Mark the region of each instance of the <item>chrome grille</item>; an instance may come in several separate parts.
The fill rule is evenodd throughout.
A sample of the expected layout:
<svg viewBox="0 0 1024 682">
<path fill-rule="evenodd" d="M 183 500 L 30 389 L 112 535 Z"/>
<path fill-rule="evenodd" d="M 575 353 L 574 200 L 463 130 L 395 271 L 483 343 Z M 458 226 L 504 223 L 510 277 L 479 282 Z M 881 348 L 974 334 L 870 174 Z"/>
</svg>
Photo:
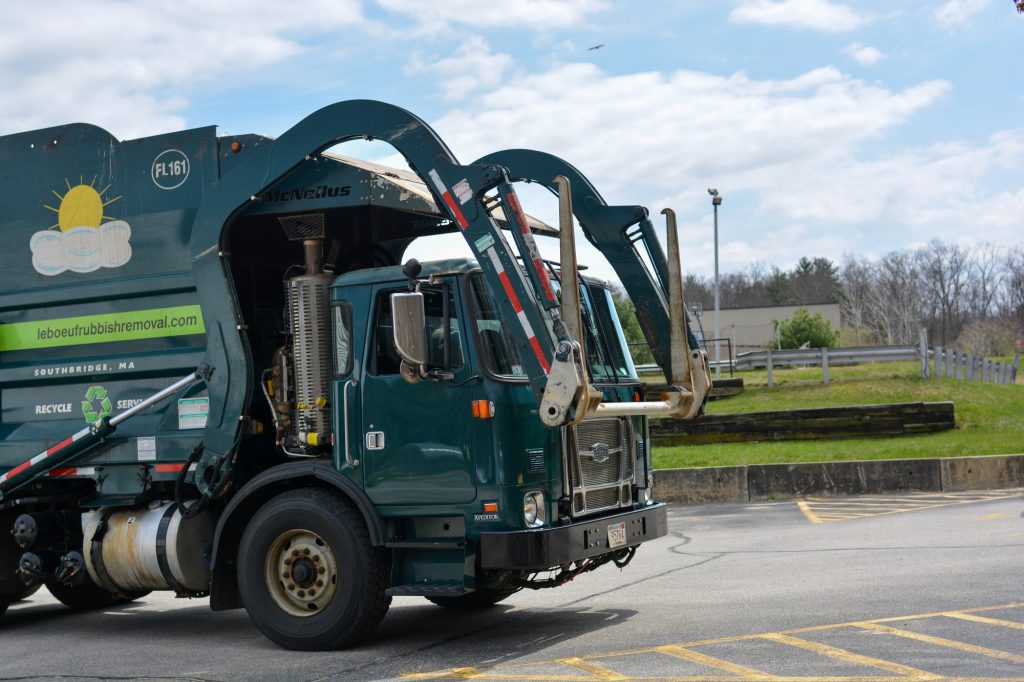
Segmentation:
<svg viewBox="0 0 1024 682">
<path fill-rule="evenodd" d="M 633 480 L 634 442 L 629 420 L 625 418 L 612 418 L 586 421 L 574 427 L 566 427 L 566 435 L 568 480 L 571 487 L 574 515 L 582 515 L 625 506 L 631 503 L 630 486 Z"/>
</svg>

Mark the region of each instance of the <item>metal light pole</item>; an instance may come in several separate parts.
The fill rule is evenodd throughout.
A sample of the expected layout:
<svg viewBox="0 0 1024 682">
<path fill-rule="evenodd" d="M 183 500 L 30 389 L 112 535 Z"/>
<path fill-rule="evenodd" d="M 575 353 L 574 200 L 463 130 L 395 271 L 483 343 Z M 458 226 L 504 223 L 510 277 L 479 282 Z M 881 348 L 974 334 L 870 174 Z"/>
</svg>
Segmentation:
<svg viewBox="0 0 1024 682">
<path fill-rule="evenodd" d="M 719 379 L 721 375 L 720 359 L 720 309 L 719 286 L 719 261 L 718 238 L 718 207 L 722 202 L 722 198 L 719 194 L 718 190 L 714 188 L 709 188 L 707 192 L 711 195 L 714 214 L 714 257 L 715 261 L 714 272 L 714 308 L 715 314 L 714 318 L 715 334 L 715 378 Z"/>
</svg>

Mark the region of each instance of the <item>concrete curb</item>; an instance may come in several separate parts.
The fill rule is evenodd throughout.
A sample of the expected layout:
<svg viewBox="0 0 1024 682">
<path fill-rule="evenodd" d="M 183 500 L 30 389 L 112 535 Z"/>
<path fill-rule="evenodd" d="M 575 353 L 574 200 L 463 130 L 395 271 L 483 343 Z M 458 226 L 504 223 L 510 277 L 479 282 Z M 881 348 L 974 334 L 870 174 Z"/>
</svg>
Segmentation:
<svg viewBox="0 0 1024 682">
<path fill-rule="evenodd" d="M 695 504 L 715 502 L 739 502 L 790 498 L 815 494 L 834 495 L 918 491 L 956 491 L 1024 487 L 1024 454 L 971 457 L 753 465 L 655 470 L 654 475 L 654 495 L 656 500 L 679 504 Z"/>
</svg>

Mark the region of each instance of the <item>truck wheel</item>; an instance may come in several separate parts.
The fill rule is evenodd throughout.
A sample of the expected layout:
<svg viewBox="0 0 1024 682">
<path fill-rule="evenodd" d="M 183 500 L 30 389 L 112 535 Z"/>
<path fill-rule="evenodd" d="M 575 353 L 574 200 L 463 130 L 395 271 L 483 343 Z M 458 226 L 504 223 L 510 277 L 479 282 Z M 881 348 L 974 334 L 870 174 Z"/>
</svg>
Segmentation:
<svg viewBox="0 0 1024 682">
<path fill-rule="evenodd" d="M 85 610 L 109 607 L 130 602 L 145 596 L 148 592 L 116 594 L 103 589 L 96 584 L 90 583 L 69 587 L 55 581 L 47 581 L 46 586 L 54 597 L 67 606 L 76 610 Z"/>
<path fill-rule="evenodd" d="M 330 491 L 314 488 L 304 488 L 279 495 L 260 508 L 246 527 L 241 540 L 238 558 L 238 583 L 242 600 L 253 622 L 269 639 L 286 648 L 298 650 L 330 650 L 352 643 L 370 634 L 387 612 L 391 599 L 386 595 L 389 573 L 386 550 L 372 546 L 362 517 L 344 500 Z"/>
<path fill-rule="evenodd" d="M 454 609 L 471 610 L 487 608 L 495 605 L 520 590 L 517 573 L 510 571 L 501 571 L 488 575 L 478 582 L 478 587 L 473 593 L 452 597 L 426 597 L 429 601 L 441 607 Z"/>
</svg>

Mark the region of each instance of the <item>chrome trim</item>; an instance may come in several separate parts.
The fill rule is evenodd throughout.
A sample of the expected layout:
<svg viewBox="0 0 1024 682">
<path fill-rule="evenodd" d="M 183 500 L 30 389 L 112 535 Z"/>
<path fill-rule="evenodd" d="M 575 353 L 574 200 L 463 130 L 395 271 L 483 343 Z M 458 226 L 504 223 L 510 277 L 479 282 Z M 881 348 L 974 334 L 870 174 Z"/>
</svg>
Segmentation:
<svg viewBox="0 0 1024 682">
<path fill-rule="evenodd" d="M 348 407 L 349 403 L 348 396 L 348 389 L 350 385 L 354 386 L 358 386 L 358 380 L 353 378 L 346 381 L 342 388 L 343 398 L 343 430 L 345 459 L 347 464 L 353 467 L 358 467 L 360 464 L 360 460 L 352 458 L 350 448 L 349 425 L 349 418 Z"/>
</svg>

